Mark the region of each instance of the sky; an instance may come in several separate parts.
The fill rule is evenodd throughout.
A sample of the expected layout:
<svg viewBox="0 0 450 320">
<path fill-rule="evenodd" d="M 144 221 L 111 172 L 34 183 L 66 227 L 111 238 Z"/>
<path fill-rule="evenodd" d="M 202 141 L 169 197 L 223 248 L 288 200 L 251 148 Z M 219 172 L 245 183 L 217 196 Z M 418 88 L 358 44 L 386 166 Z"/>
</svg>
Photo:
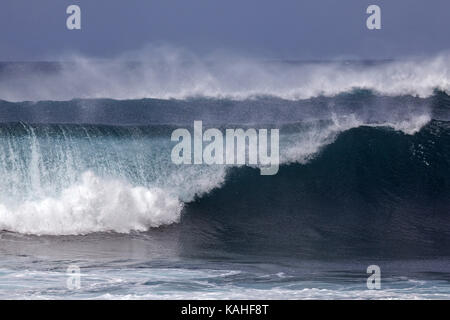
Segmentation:
<svg viewBox="0 0 450 320">
<path fill-rule="evenodd" d="M 0 0 L 0 61 L 26 61 L 55 60 L 70 54 L 78 54 L 98 58 L 110 58 L 151 45 L 168 45 L 182 48 L 198 55 L 205 55 L 217 51 L 224 51 L 270 59 L 316 60 L 321 59 L 387 59 L 408 56 L 420 56 L 435 55 L 450 48 L 450 0 L 444 0 L 214 0 Z M 73 3 L 81 7 L 81 30 L 68 30 L 66 26 L 66 8 Z M 367 8 L 371 3 L 381 7 L 381 30 L 368 30 L 366 26 Z"/>
</svg>

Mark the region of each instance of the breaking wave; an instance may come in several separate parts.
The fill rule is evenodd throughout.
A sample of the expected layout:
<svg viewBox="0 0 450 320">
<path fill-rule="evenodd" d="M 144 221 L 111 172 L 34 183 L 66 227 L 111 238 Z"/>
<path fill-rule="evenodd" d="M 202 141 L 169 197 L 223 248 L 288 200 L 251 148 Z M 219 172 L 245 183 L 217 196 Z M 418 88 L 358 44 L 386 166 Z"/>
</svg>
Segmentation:
<svg viewBox="0 0 450 320">
<path fill-rule="evenodd" d="M 427 230 L 441 230 L 447 220 L 443 213 L 449 208 L 450 162 L 449 142 L 450 100 L 448 95 L 450 74 L 448 55 L 419 60 L 372 62 L 313 62 L 307 63 L 265 62 L 243 59 L 202 60 L 156 49 L 148 56 L 128 57 L 126 61 L 94 61 L 77 57 L 69 63 L 7 63 L 0 66 L 0 230 L 41 235 L 67 235 L 106 232 L 127 233 L 197 220 L 195 210 L 227 225 L 226 217 L 233 217 L 231 230 L 248 216 L 271 212 L 254 221 L 266 222 L 294 208 L 306 208 L 309 213 L 293 221 L 305 221 L 313 211 L 318 222 L 334 209 L 336 216 L 345 211 L 410 212 L 409 221 L 415 226 L 423 222 L 423 215 L 416 215 L 418 211 L 428 213 Z M 192 129 L 193 120 L 202 120 L 205 128 L 276 128 L 280 130 L 280 172 L 272 177 L 253 176 L 254 168 L 213 165 L 175 165 L 170 158 L 172 147 L 171 132 L 178 127 Z M 317 225 L 305 234 L 321 234 Z"/>
<path fill-rule="evenodd" d="M 186 165 L 176 166 L 170 160 L 171 144 L 170 133 L 173 128 L 169 126 L 128 127 L 97 125 L 38 125 L 20 124 L 4 124 L 0 126 L 0 175 L 2 182 L 0 189 L 0 229 L 22 233 L 42 235 L 63 235 L 110 231 L 124 233 L 135 231 L 145 231 L 152 228 L 179 222 L 186 204 L 199 201 L 212 191 L 229 184 L 228 175 L 236 170 L 246 170 L 229 166 Z M 428 127 L 428 118 L 421 116 L 414 118 L 410 122 L 365 124 L 352 117 L 335 117 L 328 121 L 309 122 L 282 125 L 280 143 L 282 166 L 281 171 L 295 163 L 304 164 L 315 163 L 317 157 L 332 146 L 342 133 L 364 127 L 372 130 L 375 135 L 377 131 L 402 130 L 393 132 L 413 139 L 424 125 Z M 425 146 L 405 140 L 405 144 L 412 144 L 409 153 L 415 155 L 415 161 L 421 165 L 433 163 L 428 154 L 423 154 Z M 248 180 L 245 176 L 239 182 L 251 193 L 252 185 L 264 182 Z M 447 134 L 446 123 L 428 128 Z M 232 205 L 234 194 L 245 196 L 239 188 L 229 191 L 231 197 L 228 201 Z M 441 135 L 431 135 L 429 143 L 440 145 Z M 341 171 L 341 178 L 352 184 L 352 177 Z M 219 209 L 211 207 L 212 212 L 222 212 L 228 208 L 226 203 Z M 296 184 L 295 179 L 284 186 L 289 189 Z M 259 177 L 276 183 L 276 178 Z M 383 157 L 385 150 L 379 149 L 379 156 Z M 359 151 L 355 150 L 354 158 L 360 156 Z M 263 206 L 270 209 L 270 203 Z M 292 191 L 279 191 L 288 194 Z"/>
</svg>

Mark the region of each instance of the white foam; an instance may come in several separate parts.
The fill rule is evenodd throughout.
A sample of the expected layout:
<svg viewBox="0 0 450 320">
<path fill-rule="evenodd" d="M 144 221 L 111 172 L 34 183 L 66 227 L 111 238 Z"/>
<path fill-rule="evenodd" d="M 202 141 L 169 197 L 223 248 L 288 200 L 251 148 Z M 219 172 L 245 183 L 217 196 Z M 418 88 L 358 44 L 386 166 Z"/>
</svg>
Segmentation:
<svg viewBox="0 0 450 320">
<path fill-rule="evenodd" d="M 177 267 L 170 267 L 132 268 L 124 266 L 116 268 L 103 265 L 98 268 L 82 268 L 81 288 L 75 291 L 69 289 L 64 285 L 67 279 L 66 268 L 45 268 L 38 270 L 19 268 L 0 268 L 0 279 L 3 285 L 0 289 L 0 299 L 114 299 L 132 300 L 145 299 L 257 299 L 265 300 L 278 299 L 390 299 L 450 299 L 449 285 L 446 281 L 415 279 L 405 277 L 384 279 L 381 290 L 368 290 L 365 282 L 346 283 L 314 281 L 308 280 L 298 281 L 294 275 L 281 273 L 276 275 L 278 279 L 269 274 L 250 274 L 237 270 L 227 270 L 200 268 L 196 269 L 188 269 Z M 258 286 L 249 286 L 246 280 L 259 279 Z M 236 281 L 229 281 L 233 279 L 240 279 Z"/>
<path fill-rule="evenodd" d="M 170 195 L 161 189 L 157 188 L 134 187 L 123 181 L 102 179 L 96 176 L 91 171 L 83 173 L 80 183 L 73 185 L 62 191 L 61 195 L 57 197 L 46 197 L 39 200 L 27 201 L 15 207 L 0 204 L 0 229 L 27 234 L 48 235 L 70 235 L 113 231 L 121 233 L 126 233 L 132 231 L 144 231 L 150 228 L 173 223 L 179 220 L 182 208 L 182 204 L 177 198 Z"/>
<path fill-rule="evenodd" d="M 282 288 L 264 289 L 253 289 L 238 287 L 226 287 L 228 288 L 207 292 L 203 291 L 187 292 L 151 293 L 139 295 L 137 294 L 112 294 L 108 293 L 94 298 L 104 300 L 160 300 L 171 299 L 182 300 L 191 299 L 206 300 L 223 299 L 246 300 L 250 299 L 261 300 L 419 300 L 450 299 L 450 293 L 434 292 L 430 290 L 423 292 L 414 288 L 404 290 L 400 289 L 382 290 L 366 290 L 362 289 L 358 290 L 308 288 L 296 290 Z"/>
</svg>

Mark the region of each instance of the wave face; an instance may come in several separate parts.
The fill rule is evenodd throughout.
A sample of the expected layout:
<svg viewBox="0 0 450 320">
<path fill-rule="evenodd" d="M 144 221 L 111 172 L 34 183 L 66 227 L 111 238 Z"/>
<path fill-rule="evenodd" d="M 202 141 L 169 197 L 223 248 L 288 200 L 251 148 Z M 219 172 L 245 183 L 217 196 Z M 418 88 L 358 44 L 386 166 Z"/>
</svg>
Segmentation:
<svg viewBox="0 0 450 320">
<path fill-rule="evenodd" d="M 394 257 L 423 255 L 428 256 L 449 256 L 450 239 L 450 122 L 432 121 L 415 134 L 410 135 L 388 128 L 362 126 L 342 132 L 335 140 L 307 162 L 286 164 L 280 168 L 278 174 L 262 180 L 258 172 L 250 168 L 232 170 L 228 176 L 226 184 L 193 203 L 188 203 L 180 222 L 186 229 L 195 230 L 204 237 L 205 248 L 249 254 L 254 254 L 263 248 L 266 255 L 292 255 L 304 258 L 372 256 Z"/>
</svg>

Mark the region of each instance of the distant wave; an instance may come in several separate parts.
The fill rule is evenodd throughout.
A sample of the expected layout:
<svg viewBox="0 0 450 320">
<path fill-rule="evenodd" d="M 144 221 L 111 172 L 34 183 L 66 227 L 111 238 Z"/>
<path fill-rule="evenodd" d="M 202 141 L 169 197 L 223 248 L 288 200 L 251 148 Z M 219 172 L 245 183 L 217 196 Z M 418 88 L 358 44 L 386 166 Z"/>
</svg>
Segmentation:
<svg viewBox="0 0 450 320">
<path fill-rule="evenodd" d="M 421 97 L 429 97 L 436 90 L 450 92 L 450 54 L 443 54 L 435 57 L 397 61 L 371 62 L 306 62 L 302 63 L 282 62 L 264 62 L 252 59 L 220 56 L 207 59 L 200 59 L 173 49 L 154 49 L 131 58 L 133 62 L 124 58 L 100 61 L 82 57 L 69 57 L 71 62 L 63 63 L 2 63 L 0 70 L 0 99 L 10 101 L 29 101 L 107 98 L 122 100 L 150 98 L 157 99 L 185 99 L 195 97 L 223 98 L 242 100 L 254 97 L 267 96 L 290 100 L 306 99 L 319 96 L 332 96 L 358 89 L 371 90 L 379 94 L 392 96 L 399 95 L 411 95 Z"/>
</svg>

